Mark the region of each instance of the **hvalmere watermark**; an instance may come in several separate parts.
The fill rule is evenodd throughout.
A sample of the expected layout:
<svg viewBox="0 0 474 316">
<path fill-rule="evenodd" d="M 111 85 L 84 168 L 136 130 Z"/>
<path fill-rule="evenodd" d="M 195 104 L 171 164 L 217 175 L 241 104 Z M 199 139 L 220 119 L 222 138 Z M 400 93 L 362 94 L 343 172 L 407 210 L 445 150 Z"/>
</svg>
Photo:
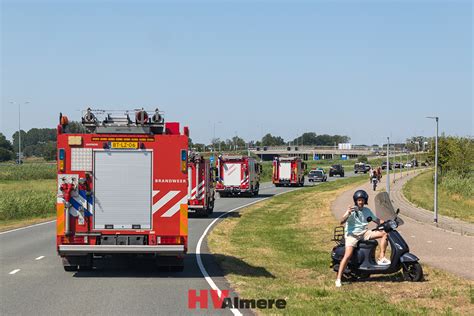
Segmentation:
<svg viewBox="0 0 474 316">
<path fill-rule="evenodd" d="M 211 308 L 218 309 L 232 308 L 243 309 L 274 309 L 285 309 L 287 303 L 285 299 L 242 299 L 237 296 L 231 297 L 229 290 L 222 290 L 220 296 L 218 290 L 212 290 L 203 289 L 198 291 L 194 289 L 188 289 L 188 309 L 208 309 L 210 301 L 212 303 Z"/>
</svg>

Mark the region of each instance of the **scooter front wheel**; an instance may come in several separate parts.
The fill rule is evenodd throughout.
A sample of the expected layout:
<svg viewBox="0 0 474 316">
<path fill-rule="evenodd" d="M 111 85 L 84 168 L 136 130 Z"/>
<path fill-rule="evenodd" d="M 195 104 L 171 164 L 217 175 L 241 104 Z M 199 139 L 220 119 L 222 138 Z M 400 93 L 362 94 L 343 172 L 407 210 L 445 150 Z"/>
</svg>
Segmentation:
<svg viewBox="0 0 474 316">
<path fill-rule="evenodd" d="M 410 262 L 403 265 L 403 275 L 405 280 L 408 281 L 414 282 L 418 282 L 423 280 L 423 271 L 421 265 L 417 262 Z"/>
</svg>

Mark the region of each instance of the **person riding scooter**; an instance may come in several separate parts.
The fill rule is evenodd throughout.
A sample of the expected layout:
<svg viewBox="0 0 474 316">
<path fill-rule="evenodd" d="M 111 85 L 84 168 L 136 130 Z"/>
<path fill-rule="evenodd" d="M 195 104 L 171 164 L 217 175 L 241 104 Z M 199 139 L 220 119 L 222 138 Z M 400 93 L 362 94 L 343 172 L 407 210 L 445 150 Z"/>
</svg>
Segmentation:
<svg viewBox="0 0 474 316">
<path fill-rule="evenodd" d="M 380 247 L 381 247 L 380 258 L 376 263 L 380 265 L 389 265 L 391 261 L 384 257 L 387 247 L 387 233 L 384 231 L 372 231 L 367 229 L 369 223 L 366 219 L 370 219 L 379 225 L 382 223 L 369 208 L 365 207 L 368 202 L 369 195 L 363 190 L 357 190 L 353 196 L 354 206 L 350 205 L 341 220 L 341 225 L 345 223 L 345 253 L 338 270 L 336 281 L 335 280 L 336 287 L 341 287 L 341 281 L 342 275 L 350 259 L 357 244 L 361 240 L 371 240 L 381 238 Z"/>
</svg>

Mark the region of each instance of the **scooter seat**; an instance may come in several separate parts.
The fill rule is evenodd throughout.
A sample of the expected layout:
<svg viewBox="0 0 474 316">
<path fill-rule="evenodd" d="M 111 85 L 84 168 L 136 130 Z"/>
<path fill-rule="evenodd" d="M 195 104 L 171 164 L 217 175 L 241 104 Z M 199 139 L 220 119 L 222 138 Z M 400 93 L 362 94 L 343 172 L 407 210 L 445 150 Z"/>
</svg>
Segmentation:
<svg viewBox="0 0 474 316">
<path fill-rule="evenodd" d="M 366 248 L 370 248 L 378 245 L 378 242 L 375 240 L 362 240 L 358 242 L 358 247 Z"/>
</svg>

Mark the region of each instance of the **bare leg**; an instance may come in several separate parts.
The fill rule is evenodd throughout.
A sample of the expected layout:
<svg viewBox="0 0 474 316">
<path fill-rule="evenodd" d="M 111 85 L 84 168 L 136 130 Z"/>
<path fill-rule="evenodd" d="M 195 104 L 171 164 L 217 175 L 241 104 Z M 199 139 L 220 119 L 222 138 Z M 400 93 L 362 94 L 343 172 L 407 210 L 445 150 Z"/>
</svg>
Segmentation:
<svg viewBox="0 0 474 316">
<path fill-rule="evenodd" d="M 341 280 L 343 272 L 345 269 L 353 253 L 353 251 L 354 247 L 350 246 L 346 246 L 345 249 L 345 251 L 343 259 L 341 261 L 337 275 L 337 279 L 340 280 Z"/>
<path fill-rule="evenodd" d="M 380 258 L 386 257 L 385 256 L 386 251 L 388 244 L 387 237 L 387 233 L 383 231 L 376 231 L 375 233 L 374 231 L 370 237 L 371 240 L 378 239 L 380 238 Z"/>
<path fill-rule="evenodd" d="M 380 246 L 380 250 L 381 248 L 380 254 L 381 258 L 384 258 L 386 253 L 387 245 L 388 247 L 387 233 L 384 232 L 384 234 L 382 238 L 381 237 Z"/>
</svg>

